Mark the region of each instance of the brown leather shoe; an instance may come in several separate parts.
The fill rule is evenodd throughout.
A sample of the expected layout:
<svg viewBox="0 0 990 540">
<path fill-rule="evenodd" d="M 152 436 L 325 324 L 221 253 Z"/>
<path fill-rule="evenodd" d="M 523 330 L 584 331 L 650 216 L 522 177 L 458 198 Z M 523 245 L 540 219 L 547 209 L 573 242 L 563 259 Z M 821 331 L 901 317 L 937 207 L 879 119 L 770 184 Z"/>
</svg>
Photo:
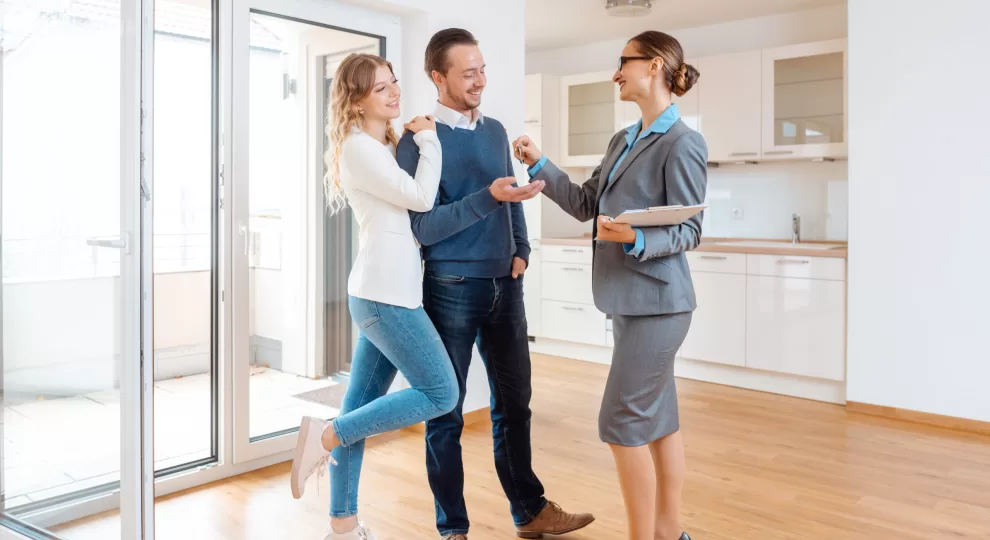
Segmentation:
<svg viewBox="0 0 990 540">
<path fill-rule="evenodd" d="M 453 535 L 449 535 L 442 538 L 442 540 L 468 540 L 468 536 L 461 534 L 455 534 Z"/>
<path fill-rule="evenodd" d="M 570 514 L 566 512 L 557 504 L 553 502 L 549 502 L 537 517 L 525 525 L 517 526 L 517 537 L 527 539 L 538 539 L 545 535 L 563 535 L 586 527 L 596 519 L 590 514 Z"/>
</svg>

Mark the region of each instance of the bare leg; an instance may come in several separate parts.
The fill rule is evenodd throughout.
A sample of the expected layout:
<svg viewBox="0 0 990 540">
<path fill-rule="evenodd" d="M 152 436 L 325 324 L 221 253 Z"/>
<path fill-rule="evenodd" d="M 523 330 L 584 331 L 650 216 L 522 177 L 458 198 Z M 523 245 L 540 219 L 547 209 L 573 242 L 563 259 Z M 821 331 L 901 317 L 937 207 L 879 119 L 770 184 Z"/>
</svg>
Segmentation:
<svg viewBox="0 0 990 540">
<path fill-rule="evenodd" d="M 682 500 L 682 493 L 685 471 L 685 455 L 682 435 L 679 431 L 653 442 L 649 446 L 653 459 L 656 475 L 656 510 L 655 533 L 653 540 L 678 540 L 682 532 L 680 521 L 680 515 Z"/>
<path fill-rule="evenodd" d="M 624 447 L 616 445 L 609 445 L 613 453 L 626 510 L 629 534 L 629 540 L 655 540 L 657 480 L 649 446 L 631 447 Z"/>
</svg>

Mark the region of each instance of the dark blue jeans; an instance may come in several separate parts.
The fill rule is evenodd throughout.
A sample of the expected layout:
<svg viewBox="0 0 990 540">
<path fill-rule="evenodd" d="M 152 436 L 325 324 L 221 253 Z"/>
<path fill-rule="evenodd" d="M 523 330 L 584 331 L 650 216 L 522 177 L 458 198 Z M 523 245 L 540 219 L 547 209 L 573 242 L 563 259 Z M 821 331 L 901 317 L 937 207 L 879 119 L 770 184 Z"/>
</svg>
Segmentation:
<svg viewBox="0 0 990 540">
<path fill-rule="evenodd" d="M 531 364 L 521 278 L 476 279 L 427 272 L 424 281 L 424 308 L 436 327 L 452 361 L 460 392 L 456 408 L 450 413 L 428 421 L 426 431 L 428 478 L 435 498 L 438 530 L 442 535 L 468 534 L 469 522 L 463 493 L 464 474 L 460 440 L 464 425 L 463 408 L 468 370 L 472 356 L 472 348 L 476 343 L 485 366 L 491 390 L 491 413 L 495 465 L 500 482 L 509 502 L 511 514 L 516 525 L 528 523 L 540 513 L 546 505 L 543 486 L 533 471 L 530 431 Z"/>
</svg>

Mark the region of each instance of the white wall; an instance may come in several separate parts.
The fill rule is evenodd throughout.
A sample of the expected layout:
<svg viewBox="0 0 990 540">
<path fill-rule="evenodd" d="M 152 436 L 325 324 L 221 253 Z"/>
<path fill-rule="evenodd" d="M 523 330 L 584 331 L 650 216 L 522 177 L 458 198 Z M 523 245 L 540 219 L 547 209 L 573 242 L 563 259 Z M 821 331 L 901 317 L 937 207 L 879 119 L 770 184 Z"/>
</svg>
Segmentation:
<svg viewBox="0 0 990 540">
<path fill-rule="evenodd" d="M 459 27 L 471 31 L 479 41 L 487 65 L 488 85 L 483 96 L 482 113 L 500 121 L 506 127 L 510 140 L 523 133 L 524 66 L 525 60 L 524 37 L 524 0 L 422 0 L 408 3 L 427 10 L 403 16 L 402 100 L 403 118 L 431 112 L 435 109 L 436 91 L 423 69 L 425 47 L 434 32 L 449 27 Z M 484 369 L 476 350 L 469 374 L 467 395 L 464 407 L 465 412 L 489 407 L 490 391 Z M 517 175 L 525 178 L 525 168 L 518 168 Z"/>
<path fill-rule="evenodd" d="M 990 80 L 987 64 L 990 53 L 990 3 L 983 0 L 955 0 L 949 4 L 906 0 L 895 8 L 873 0 L 849 1 L 849 150 L 850 154 L 848 400 L 990 422 L 990 348 L 987 341 L 990 299 L 987 203 L 990 199 L 990 172 L 984 159 L 990 144 L 990 102 L 986 98 Z"/>
<path fill-rule="evenodd" d="M 847 177 L 844 164 L 795 164 L 763 164 L 756 166 L 727 166 L 709 169 L 709 204 L 704 231 L 704 236 L 770 238 L 790 238 L 790 214 L 797 211 L 802 217 L 803 238 L 845 240 L 846 190 L 844 181 Z M 687 56 L 698 57 L 845 37 L 847 32 L 846 6 L 841 5 L 693 28 L 669 31 L 681 42 Z M 526 72 L 565 75 L 612 70 L 626 39 L 605 41 L 574 47 L 531 52 L 526 55 Z M 591 231 L 591 225 L 579 223 L 544 197 L 542 212 L 544 237 L 577 236 Z M 590 170 L 572 170 L 572 180 L 582 181 L 590 174 Z M 731 208 L 742 208 L 745 216 L 740 220 L 730 220 Z"/>
</svg>

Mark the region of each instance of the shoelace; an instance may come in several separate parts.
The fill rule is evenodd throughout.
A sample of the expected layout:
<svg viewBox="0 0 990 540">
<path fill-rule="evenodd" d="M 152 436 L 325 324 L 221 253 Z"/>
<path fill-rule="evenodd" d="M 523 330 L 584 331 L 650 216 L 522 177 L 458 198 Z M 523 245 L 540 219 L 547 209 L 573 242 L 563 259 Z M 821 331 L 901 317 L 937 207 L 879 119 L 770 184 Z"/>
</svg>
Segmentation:
<svg viewBox="0 0 990 540">
<path fill-rule="evenodd" d="M 324 457 L 320 459 L 311 471 L 307 474 L 307 478 L 311 476 L 315 471 L 317 474 L 317 484 L 318 494 L 320 494 L 320 487 L 323 478 L 327 473 L 328 466 L 333 465 L 335 466 L 339 464 L 332 458 L 331 453 L 327 453 Z"/>
</svg>

